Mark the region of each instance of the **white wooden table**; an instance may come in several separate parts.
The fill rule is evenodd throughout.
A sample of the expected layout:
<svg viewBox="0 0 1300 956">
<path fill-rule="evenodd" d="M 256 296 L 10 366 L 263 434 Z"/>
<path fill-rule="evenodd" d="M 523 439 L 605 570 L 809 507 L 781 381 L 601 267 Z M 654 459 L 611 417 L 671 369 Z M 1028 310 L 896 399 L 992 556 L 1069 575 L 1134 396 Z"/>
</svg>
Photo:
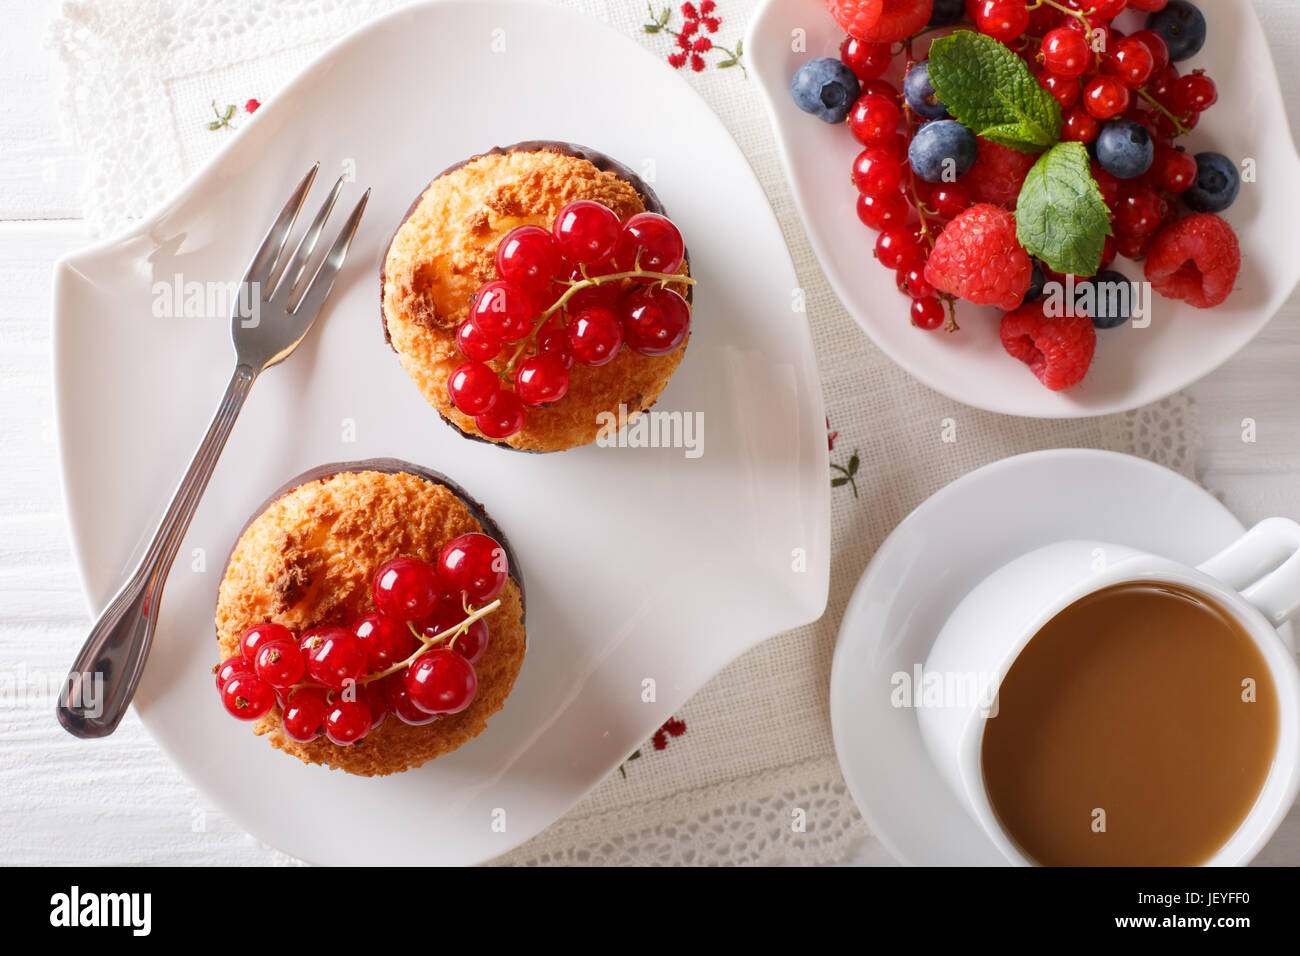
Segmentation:
<svg viewBox="0 0 1300 956">
<path fill-rule="evenodd" d="M 57 469 L 51 375 L 50 282 L 53 261 L 89 239 L 79 216 L 80 161 L 57 120 L 61 70 L 44 44 L 46 29 L 58 6 L 49 0 L 8 0 L 0 45 L 0 367 L 0 741 L 0 864 L 241 864 L 285 861 L 210 807 L 159 752 L 132 713 L 109 741 L 82 743 L 61 732 L 53 718 L 53 692 L 84 636 L 89 616 L 72 566 Z M 1199 475 L 1247 524 L 1277 512 L 1300 519 L 1300 302 L 1298 294 L 1250 347 L 1190 391 L 1199 407 L 1203 447 Z M 1300 60 L 1300 8 L 1291 0 L 1255 0 L 1274 46 L 1293 128 L 1300 128 L 1300 72 L 1290 67 Z M 1300 864 L 1300 813 L 1296 811 L 1260 862 Z M 865 843 L 852 862 L 888 863 L 889 857 L 875 840 Z M 1257 441 L 1242 440 L 1243 419 L 1255 420 Z"/>
</svg>

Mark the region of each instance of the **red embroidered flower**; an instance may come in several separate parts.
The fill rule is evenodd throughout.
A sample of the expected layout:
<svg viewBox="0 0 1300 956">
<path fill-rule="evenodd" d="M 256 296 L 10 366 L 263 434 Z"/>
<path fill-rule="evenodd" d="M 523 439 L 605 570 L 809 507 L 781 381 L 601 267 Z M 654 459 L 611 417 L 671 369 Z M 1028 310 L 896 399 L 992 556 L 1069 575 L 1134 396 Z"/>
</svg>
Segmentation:
<svg viewBox="0 0 1300 956">
<path fill-rule="evenodd" d="M 711 14 L 716 7 L 714 0 L 702 0 L 699 6 L 701 14 L 706 15 Z"/>
<path fill-rule="evenodd" d="M 834 451 L 834 443 L 839 434 L 838 430 L 832 431 L 829 423 L 829 419 L 827 416 L 826 421 L 828 443 L 828 451 Z"/>
<path fill-rule="evenodd" d="M 719 29 L 721 21 L 719 17 L 705 17 L 700 21 L 709 33 L 715 33 Z"/>
<path fill-rule="evenodd" d="M 680 68 L 686 64 L 687 60 L 687 54 L 683 52 L 676 52 L 668 56 L 668 63 L 675 68 Z"/>
<path fill-rule="evenodd" d="M 261 103 L 256 98 L 250 98 L 245 105 L 245 109 L 247 113 L 253 113 L 260 107 Z"/>
<path fill-rule="evenodd" d="M 688 20 L 684 22 L 680 34 L 686 36 L 691 36 L 698 32 L 699 28 L 699 21 L 693 20 Z"/>
<path fill-rule="evenodd" d="M 694 72 L 703 72 L 709 64 L 703 55 L 717 50 L 722 56 L 714 61 L 714 65 L 721 69 L 737 67 L 747 75 L 739 50 L 739 42 L 735 52 L 715 42 L 704 35 L 716 33 L 723 19 L 715 13 L 717 6 L 713 0 L 683 3 L 679 9 L 684 20 L 679 31 L 671 26 L 673 7 L 664 7 L 656 14 L 654 6 L 650 8 L 650 21 L 644 24 L 644 31 L 651 34 L 663 32 L 673 36 L 676 50 L 667 55 L 668 63 L 677 70 L 689 64 Z"/>
<path fill-rule="evenodd" d="M 652 738 L 653 746 L 655 750 L 660 751 L 664 750 L 667 745 L 667 739 L 664 731 L 661 729 L 656 731 Z"/>
<path fill-rule="evenodd" d="M 706 66 L 704 59 L 698 54 L 692 53 L 690 57 L 690 64 L 693 71 L 698 72 L 702 72 Z"/>
<path fill-rule="evenodd" d="M 678 47 L 685 51 L 689 51 L 691 47 L 691 40 L 686 34 L 678 34 L 675 41 Z"/>
<path fill-rule="evenodd" d="M 691 48 L 695 52 L 701 53 L 709 51 L 712 47 L 712 43 L 708 37 L 700 36 L 693 41 Z"/>
<path fill-rule="evenodd" d="M 686 19 L 691 20 L 699 19 L 700 15 L 693 2 L 685 2 L 681 7 L 682 14 Z"/>
</svg>

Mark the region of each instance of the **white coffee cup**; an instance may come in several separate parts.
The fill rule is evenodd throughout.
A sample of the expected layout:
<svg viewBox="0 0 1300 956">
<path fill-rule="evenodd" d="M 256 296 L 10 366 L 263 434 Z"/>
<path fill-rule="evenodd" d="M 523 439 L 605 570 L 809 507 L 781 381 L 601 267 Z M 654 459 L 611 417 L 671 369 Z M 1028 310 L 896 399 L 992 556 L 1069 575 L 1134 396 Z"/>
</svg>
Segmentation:
<svg viewBox="0 0 1300 956">
<path fill-rule="evenodd" d="M 917 710 L 923 740 L 946 782 L 1006 858 L 1015 865 L 1033 865 L 999 824 L 988 796 L 982 772 L 982 739 L 990 712 L 996 713 L 996 691 L 1016 658 L 1042 628 L 1066 607 L 1100 589 L 1131 582 L 1167 583 L 1200 595 L 1230 613 L 1254 641 L 1266 662 L 1277 691 L 1279 708 L 1278 748 L 1266 781 L 1246 819 L 1206 865 L 1245 865 L 1270 839 L 1300 793 L 1300 676 L 1293 650 L 1275 629 L 1300 613 L 1300 526 L 1288 519 L 1272 518 L 1260 523 L 1227 549 L 1196 568 L 1127 547 L 1091 541 L 1063 541 L 1026 554 L 989 575 L 964 598 L 945 623 L 923 666 L 928 675 L 983 675 L 980 695 Z"/>
</svg>

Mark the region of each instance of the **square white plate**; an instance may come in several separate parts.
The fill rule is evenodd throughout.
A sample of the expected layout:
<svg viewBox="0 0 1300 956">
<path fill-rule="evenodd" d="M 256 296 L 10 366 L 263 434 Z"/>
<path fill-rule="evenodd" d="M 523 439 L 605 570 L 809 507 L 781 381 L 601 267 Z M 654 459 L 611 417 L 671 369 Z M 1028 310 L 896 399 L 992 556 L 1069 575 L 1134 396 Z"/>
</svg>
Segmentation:
<svg viewBox="0 0 1300 956">
<path fill-rule="evenodd" d="M 789 310 L 796 279 L 778 225 L 751 170 L 716 118 L 682 78 L 629 38 L 557 8 L 518 0 L 445 0 L 401 9 L 339 42 L 250 119 L 224 150 L 163 207 L 128 233 L 66 258 L 55 281 L 55 367 L 62 464 L 75 552 L 91 607 L 102 608 L 139 553 L 215 406 L 233 363 L 226 312 L 188 318 L 154 316 L 155 283 L 236 281 L 291 187 L 314 160 L 323 161 L 312 208 L 340 167 L 356 171 L 341 207 L 368 185 L 375 191 L 331 301 L 304 345 L 254 387 L 179 555 L 164 596 L 160 627 L 136 706 L 160 744 L 209 797 L 260 839 L 319 863 L 450 864 L 484 860 L 518 845 L 564 812 L 724 665 L 768 636 L 818 618 L 826 605 L 829 550 L 829 488 L 822 399 L 806 318 Z M 495 146 L 537 137 L 588 144 L 648 175 L 687 239 L 697 279 L 694 333 L 686 358 L 656 407 L 704 414 L 703 456 L 689 460 L 682 449 L 584 448 L 560 454 L 525 455 L 459 438 L 424 402 L 380 334 L 378 270 L 390 234 L 429 179 L 452 163 Z M 317 463 L 394 456 L 444 472 L 482 500 L 512 542 L 527 576 L 529 652 L 511 698 L 478 739 L 416 771 L 370 780 L 305 765 L 273 749 L 223 712 L 213 687 L 215 594 L 226 557 L 246 519 L 281 484 Z M 796 548 L 806 555 L 807 571 L 791 571 Z M 643 701 L 645 681 L 655 681 L 655 700 Z"/>
</svg>

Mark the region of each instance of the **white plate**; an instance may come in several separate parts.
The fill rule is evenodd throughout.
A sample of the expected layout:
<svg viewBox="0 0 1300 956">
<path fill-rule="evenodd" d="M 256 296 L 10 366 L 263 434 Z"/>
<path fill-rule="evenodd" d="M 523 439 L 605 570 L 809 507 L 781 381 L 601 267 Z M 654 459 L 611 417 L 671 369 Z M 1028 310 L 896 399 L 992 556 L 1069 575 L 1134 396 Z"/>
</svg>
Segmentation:
<svg viewBox="0 0 1300 956">
<path fill-rule="evenodd" d="M 1006 865 L 1003 857 L 947 787 L 924 746 L 914 710 L 890 705 L 891 677 L 923 663 L 940 628 L 957 604 L 984 576 L 1018 556 L 1054 541 L 1084 537 L 1130 546 L 1195 565 L 1221 550 L 1244 531 L 1243 525 L 1207 491 L 1172 471 L 1135 457 L 1094 450 L 1056 450 L 1014 456 L 964 475 L 921 504 L 886 539 L 865 571 L 846 609 L 834 654 L 830 690 L 831 721 L 837 756 L 851 793 L 875 835 L 900 860 L 911 865 Z"/>
<path fill-rule="evenodd" d="M 223 389 L 233 363 L 226 314 L 203 319 L 151 318 L 153 282 L 237 279 L 275 212 L 312 160 L 324 161 L 312 208 L 344 163 L 357 173 L 342 202 L 369 184 L 375 191 L 331 303 L 298 353 L 257 382 L 188 534 L 166 590 L 159 632 L 136 704 L 148 729 L 206 794 L 260 839 L 320 863 L 465 864 L 505 852 L 545 827 L 600 780 L 721 667 L 763 639 L 821 616 L 827 595 L 829 540 L 827 452 L 818 375 L 807 325 L 786 305 L 797 282 L 776 221 L 742 153 L 686 82 L 631 39 L 560 9 L 530 2 L 450 0 L 403 8 L 335 45 L 252 118 L 224 151 L 163 208 L 131 232 L 62 261 L 56 275 L 55 356 L 62 465 L 77 562 L 92 607 L 104 605 L 160 512 Z M 655 175 L 654 186 L 687 237 L 698 284 L 692 346 L 657 408 L 704 413 L 704 456 L 688 461 L 681 449 L 582 449 L 559 454 L 525 455 L 459 438 L 426 404 L 380 335 L 378 275 L 382 252 L 410 202 L 440 169 L 487 148 L 535 137 L 584 143 Z M 481 499 L 510 538 L 526 572 L 530 650 L 512 696 L 480 738 L 423 768 L 383 779 L 364 779 L 301 764 L 271 748 L 221 711 L 209 671 L 216 660 L 212 615 L 222 565 L 245 520 L 282 482 L 319 463 L 392 455 L 445 472 Z M 809 570 L 792 574 L 792 549 L 805 549 Z M 656 703 L 641 700 L 646 679 L 657 682 Z M 505 809 L 506 832 L 492 830 L 495 809 Z"/>
<path fill-rule="evenodd" d="M 980 409 L 1031 417 L 1079 417 L 1128 410 L 1165 397 L 1211 372 L 1249 342 L 1277 311 L 1300 279 L 1300 259 L 1282 238 L 1293 234 L 1300 217 L 1300 167 L 1265 35 L 1249 0 L 1201 2 L 1210 28 L 1208 44 L 1188 65 L 1206 68 L 1217 82 L 1220 98 L 1186 142 L 1192 152 L 1214 148 L 1236 158 L 1257 160 L 1258 182 L 1244 185 L 1240 198 L 1226 214 L 1242 242 L 1243 266 L 1235 291 L 1223 306 L 1205 312 L 1153 293 L 1152 324 L 1146 329 L 1125 328 L 1101 333 L 1095 359 L 1084 383 L 1064 393 L 1049 393 L 1026 368 L 1005 353 L 998 338 L 999 311 L 960 304 L 958 334 L 925 333 L 909 325 L 907 300 L 895 287 L 894 274 L 872 259 L 875 234 L 857 219 L 849 170 L 860 147 L 844 127 L 830 126 L 799 110 L 790 98 L 789 83 L 799 64 L 818 56 L 836 56 L 844 34 L 815 0 L 768 0 L 752 20 L 745 46 L 751 73 L 763 89 L 782 159 L 807 233 L 833 288 L 852 316 L 882 350 L 917 379 L 948 396 Z M 1119 259 L 1117 269 L 1141 280 L 1141 265 Z M 806 31 L 806 52 L 791 49 L 795 30 Z"/>
</svg>

